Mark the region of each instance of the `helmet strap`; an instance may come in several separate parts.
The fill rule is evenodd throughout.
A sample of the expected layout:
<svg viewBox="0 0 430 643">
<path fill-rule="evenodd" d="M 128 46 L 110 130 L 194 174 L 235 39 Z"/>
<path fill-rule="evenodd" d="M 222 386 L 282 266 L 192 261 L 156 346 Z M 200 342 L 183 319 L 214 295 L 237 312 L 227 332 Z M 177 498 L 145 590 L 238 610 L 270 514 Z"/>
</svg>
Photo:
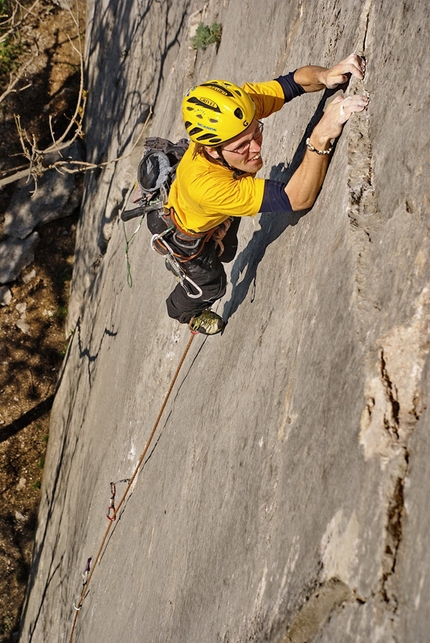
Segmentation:
<svg viewBox="0 0 430 643">
<path fill-rule="evenodd" d="M 230 170 L 234 171 L 235 168 L 231 167 L 226 160 L 223 154 L 221 145 L 215 148 L 222 163 L 222 165 Z"/>
<path fill-rule="evenodd" d="M 231 166 L 226 160 L 223 155 L 221 145 L 213 148 L 218 154 L 218 158 L 216 159 L 209 154 L 203 149 L 203 153 L 206 159 L 210 162 L 215 164 L 220 165 L 233 172 L 233 178 L 236 179 L 240 178 L 240 176 L 247 174 L 247 172 L 237 169 Z"/>
<path fill-rule="evenodd" d="M 227 168 L 232 171 L 233 171 L 233 179 L 237 179 L 246 174 L 248 173 L 244 171 L 236 168 L 235 168 L 228 164 L 222 152 L 222 146 L 217 146 L 219 147 L 215 148 L 219 156 L 223 166 Z"/>
</svg>

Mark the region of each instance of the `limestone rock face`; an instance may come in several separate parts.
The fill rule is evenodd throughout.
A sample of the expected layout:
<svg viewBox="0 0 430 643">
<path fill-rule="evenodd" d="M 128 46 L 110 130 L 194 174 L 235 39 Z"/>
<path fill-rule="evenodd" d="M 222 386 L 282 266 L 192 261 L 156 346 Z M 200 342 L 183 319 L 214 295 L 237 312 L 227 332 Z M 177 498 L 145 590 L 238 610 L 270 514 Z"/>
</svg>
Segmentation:
<svg viewBox="0 0 430 643">
<path fill-rule="evenodd" d="M 388 3 L 381 0 L 313 2 L 179 0 L 175 3 L 88 1 L 87 66 L 88 112 L 86 116 L 87 161 L 97 163 L 124 156 L 122 161 L 86 176 L 83 213 L 79 228 L 68 326 L 73 332 L 54 404 L 31 578 L 23 614 L 21 640 L 33 643 L 147 641 L 181 643 L 263 641 L 275 643 L 403 643 L 427 641 L 430 609 L 429 413 L 430 271 L 428 130 L 429 96 L 429 11 L 423 0 Z M 149 249 L 150 233 L 134 219 L 123 226 L 117 219 L 124 195 L 133 183 L 143 144 L 139 134 L 151 108 L 150 135 L 177 140 L 184 135 L 180 114 L 181 97 L 189 86 L 214 77 L 238 82 L 268 80 L 308 63 L 330 66 L 355 51 L 367 57 L 365 80 L 351 81 L 345 93 L 369 92 L 369 109 L 349 119 L 335 149 L 324 185 L 312 210 L 305 214 L 263 214 L 241 221 L 239 254 L 228 268 L 229 288 L 216 310 L 229 321 L 224 335 L 206 339 L 197 335 L 189 346 L 189 331 L 168 318 L 164 301 L 175 282 L 161 258 Z M 262 177 L 285 181 L 302 153 L 304 140 L 322 106 L 320 93 L 296 98 L 265 122 Z M 199 23 L 222 23 L 222 43 L 195 51 L 189 41 Z M 120 508 L 115 523 L 105 519 L 110 501 Z M 186 349 L 186 357 L 167 404 L 165 398 Z M 93 557 L 90 571 L 82 578 L 88 558 Z"/>
</svg>

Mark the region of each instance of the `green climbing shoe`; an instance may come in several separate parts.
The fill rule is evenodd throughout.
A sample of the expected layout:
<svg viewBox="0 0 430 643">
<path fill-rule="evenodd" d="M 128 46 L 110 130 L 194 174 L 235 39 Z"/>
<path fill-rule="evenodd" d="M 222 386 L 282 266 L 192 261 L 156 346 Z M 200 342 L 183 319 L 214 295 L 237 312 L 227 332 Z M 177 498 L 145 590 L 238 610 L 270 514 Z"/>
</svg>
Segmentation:
<svg viewBox="0 0 430 643">
<path fill-rule="evenodd" d="M 223 331 L 226 325 L 223 319 L 218 315 L 209 309 L 208 309 L 192 319 L 189 326 L 192 333 L 200 333 L 206 335 L 214 335 Z"/>
</svg>

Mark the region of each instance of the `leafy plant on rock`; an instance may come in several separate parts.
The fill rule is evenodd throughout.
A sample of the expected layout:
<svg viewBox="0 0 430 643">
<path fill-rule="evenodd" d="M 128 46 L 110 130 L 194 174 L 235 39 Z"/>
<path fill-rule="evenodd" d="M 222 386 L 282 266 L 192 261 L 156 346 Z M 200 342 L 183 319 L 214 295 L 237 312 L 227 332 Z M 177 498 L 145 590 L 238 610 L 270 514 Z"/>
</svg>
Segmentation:
<svg viewBox="0 0 430 643">
<path fill-rule="evenodd" d="M 207 47 L 212 44 L 216 44 L 219 45 L 222 35 L 222 25 L 218 23 L 214 23 L 210 26 L 200 23 L 197 28 L 195 35 L 191 38 L 191 42 L 193 49 L 198 50 L 206 50 Z"/>
</svg>

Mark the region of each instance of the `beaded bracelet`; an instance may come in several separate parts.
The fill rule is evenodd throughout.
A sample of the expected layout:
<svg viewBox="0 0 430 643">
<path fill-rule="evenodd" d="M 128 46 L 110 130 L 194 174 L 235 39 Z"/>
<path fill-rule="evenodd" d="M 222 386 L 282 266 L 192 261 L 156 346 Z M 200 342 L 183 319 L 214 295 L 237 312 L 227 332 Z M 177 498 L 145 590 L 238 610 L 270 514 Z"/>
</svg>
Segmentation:
<svg viewBox="0 0 430 643">
<path fill-rule="evenodd" d="M 319 150 L 314 147 L 311 143 L 309 138 L 307 138 L 305 144 L 306 142 L 306 146 L 311 152 L 315 152 L 319 155 L 327 155 L 331 153 L 333 149 L 333 145 L 326 150 Z"/>
</svg>

